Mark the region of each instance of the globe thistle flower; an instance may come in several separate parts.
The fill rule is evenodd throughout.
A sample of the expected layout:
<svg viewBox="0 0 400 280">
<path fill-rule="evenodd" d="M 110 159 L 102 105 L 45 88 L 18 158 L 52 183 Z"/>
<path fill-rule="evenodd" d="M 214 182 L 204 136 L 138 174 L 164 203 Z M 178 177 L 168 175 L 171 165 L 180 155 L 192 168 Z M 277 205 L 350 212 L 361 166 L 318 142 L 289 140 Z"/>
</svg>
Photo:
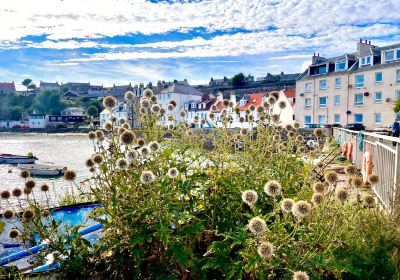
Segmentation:
<svg viewBox="0 0 400 280">
<path fill-rule="evenodd" d="M 297 141 L 301 143 L 304 141 L 304 137 L 301 135 L 297 135 L 296 140 Z"/>
<path fill-rule="evenodd" d="M 155 176 L 152 171 L 143 171 L 141 175 L 140 180 L 142 184 L 150 184 L 154 182 L 155 180 Z"/>
<path fill-rule="evenodd" d="M 22 172 L 21 170 L 20 177 L 25 179 L 29 177 L 30 175 L 30 174 L 27 170 L 23 170 Z"/>
<path fill-rule="evenodd" d="M 314 193 L 312 196 L 311 200 L 314 205 L 319 205 L 323 203 L 324 198 L 323 194 L 319 193 Z"/>
<path fill-rule="evenodd" d="M 96 168 L 95 170 L 95 167 L 91 167 L 90 169 L 89 167 L 89 172 L 91 172 L 91 173 L 95 172 Z"/>
<path fill-rule="evenodd" d="M 146 147 L 141 147 L 143 148 L 139 148 L 141 149 L 139 150 L 142 157 L 146 157 L 150 154 L 150 150 Z"/>
<path fill-rule="evenodd" d="M 365 195 L 364 195 L 362 199 L 363 205 L 365 207 L 371 208 L 375 208 L 376 206 L 376 201 L 374 197 L 375 196 L 369 195 L 371 194 L 367 194 Z"/>
<path fill-rule="evenodd" d="M 187 136 L 189 136 L 193 135 L 193 131 L 189 129 L 186 133 Z"/>
<path fill-rule="evenodd" d="M 146 108 L 141 107 L 139 111 L 142 115 L 145 115 L 147 112 Z"/>
<path fill-rule="evenodd" d="M 128 162 L 132 162 L 136 160 L 137 160 L 137 159 L 139 155 L 139 153 L 135 150 L 129 150 L 126 154 L 126 160 L 127 158 Z"/>
<path fill-rule="evenodd" d="M 76 179 L 76 175 L 75 171 L 71 170 L 66 170 L 64 174 L 64 179 L 68 181 L 74 181 Z"/>
<path fill-rule="evenodd" d="M 293 126 L 290 124 L 286 124 L 285 126 L 285 130 L 288 131 L 292 131 L 293 130 Z"/>
<path fill-rule="evenodd" d="M 222 103 L 224 107 L 228 107 L 229 105 L 229 100 L 225 99 L 224 99 Z"/>
<path fill-rule="evenodd" d="M 293 215 L 297 218 L 300 219 L 304 218 L 310 214 L 311 210 L 311 205 L 307 201 L 301 200 L 294 204 L 292 211 Z"/>
<path fill-rule="evenodd" d="M 355 165 L 351 164 L 347 165 L 344 169 L 344 172 L 349 175 L 355 175 L 357 172 L 357 167 Z"/>
<path fill-rule="evenodd" d="M 175 120 L 175 117 L 173 115 L 169 115 L 167 119 L 167 120 L 171 122 Z"/>
<path fill-rule="evenodd" d="M 14 211 L 10 209 L 6 209 L 5 211 L 4 209 L 3 216 L 4 218 L 9 220 L 13 218 L 14 216 Z"/>
<path fill-rule="evenodd" d="M 265 109 L 266 108 L 262 105 L 261 105 L 257 107 L 256 110 L 258 114 L 260 114 L 264 113 Z"/>
<path fill-rule="evenodd" d="M 258 199 L 258 195 L 256 191 L 252 190 L 247 190 L 243 192 L 242 191 L 241 199 L 242 197 L 242 201 L 250 206 L 255 204 L 256 203 Z"/>
<path fill-rule="evenodd" d="M 173 111 L 175 108 L 172 104 L 168 104 L 167 106 L 167 110 L 169 111 Z"/>
<path fill-rule="evenodd" d="M 106 96 L 103 100 L 103 107 L 111 111 L 112 110 L 117 106 L 118 102 L 116 98 L 112 96 Z"/>
<path fill-rule="evenodd" d="M 275 96 L 270 95 L 270 97 L 269 95 L 266 101 L 269 105 L 274 105 L 276 103 L 277 99 L 276 100 Z"/>
<path fill-rule="evenodd" d="M 151 98 L 149 97 L 153 96 L 154 93 L 153 92 L 150 88 L 146 88 L 143 92 L 143 96 L 148 97 L 146 98 Z"/>
<path fill-rule="evenodd" d="M 233 108 L 234 107 L 234 103 L 231 101 L 229 101 L 229 107 Z"/>
<path fill-rule="evenodd" d="M 44 210 L 42 210 L 41 213 L 41 217 L 46 218 L 50 217 L 51 213 L 50 210 L 46 209 Z"/>
<path fill-rule="evenodd" d="M 323 168 L 325 164 L 321 161 L 317 163 L 316 166 L 317 168 L 322 169 Z"/>
<path fill-rule="evenodd" d="M 275 248 L 270 242 L 263 242 L 258 246 L 257 251 L 258 253 L 262 258 L 267 259 L 271 258 L 274 256 L 274 252 Z"/>
<path fill-rule="evenodd" d="M 314 135 L 319 138 L 320 136 L 321 138 L 324 134 L 324 130 L 321 128 L 317 128 L 315 129 L 314 130 Z"/>
<path fill-rule="evenodd" d="M 17 229 L 12 229 L 11 231 L 10 229 L 9 236 L 11 239 L 15 239 L 18 238 L 19 234 L 20 236 L 20 231 Z"/>
<path fill-rule="evenodd" d="M 160 148 L 160 144 L 156 141 L 152 141 L 149 143 L 149 147 L 152 152 L 155 152 L 159 150 Z"/>
<path fill-rule="evenodd" d="M 239 142 L 242 140 L 242 135 L 240 134 L 236 134 L 234 137 L 234 141 Z"/>
<path fill-rule="evenodd" d="M 118 134 L 120 135 L 126 131 L 126 129 L 122 127 L 119 127 L 117 131 Z"/>
<path fill-rule="evenodd" d="M 111 121 L 106 121 L 103 125 L 103 129 L 105 129 L 107 131 L 112 131 L 113 127 L 113 125 Z"/>
<path fill-rule="evenodd" d="M 216 105 L 212 105 L 211 107 L 211 111 L 214 111 L 214 113 L 217 109 Z"/>
<path fill-rule="evenodd" d="M 267 227 L 266 223 L 264 220 L 257 216 L 258 217 L 254 217 L 250 220 L 248 225 L 250 232 L 254 234 L 255 235 L 260 236 L 266 231 Z"/>
<path fill-rule="evenodd" d="M 298 150 L 300 154 L 301 153 L 305 153 L 307 150 L 308 149 L 304 146 L 300 146 Z"/>
<path fill-rule="evenodd" d="M 273 134 L 273 141 L 276 142 L 280 141 L 281 139 L 280 135 L 275 134 L 274 136 Z"/>
<path fill-rule="evenodd" d="M 157 104 L 158 103 L 158 99 L 156 95 L 154 95 L 150 97 L 150 102 L 153 104 Z"/>
<path fill-rule="evenodd" d="M 127 146 L 133 144 L 134 140 L 135 140 L 135 136 L 134 132 L 133 132 L 129 130 L 125 130 L 120 136 L 120 140 L 122 144 Z"/>
<path fill-rule="evenodd" d="M 295 203 L 293 200 L 289 198 L 286 198 L 282 200 L 280 204 L 281 208 L 283 211 L 288 213 L 291 212 Z"/>
<path fill-rule="evenodd" d="M 277 196 L 281 194 L 282 190 L 281 184 L 277 181 L 276 180 L 272 180 L 268 182 L 267 182 L 264 187 L 264 192 L 269 196 L 273 197 Z"/>
<path fill-rule="evenodd" d="M 203 119 L 199 122 L 203 125 L 207 124 L 206 123 L 206 120 Z"/>
<path fill-rule="evenodd" d="M 307 273 L 302 271 L 299 271 L 295 272 L 293 276 L 293 280 L 309 280 L 309 277 Z"/>
<path fill-rule="evenodd" d="M 293 124 L 293 126 L 295 129 L 299 129 L 300 127 L 300 123 L 298 121 L 294 121 Z"/>
<path fill-rule="evenodd" d="M 6 190 L 5 190 L 1 192 L 0 195 L 1 198 L 6 200 L 10 198 L 11 194 L 10 191 Z"/>
<path fill-rule="evenodd" d="M 294 131 L 289 131 L 287 134 L 288 137 L 291 138 L 292 138 L 296 135 Z"/>
<path fill-rule="evenodd" d="M 146 109 L 149 108 L 150 108 L 151 104 L 149 100 L 146 98 L 145 98 L 141 100 L 140 105 L 141 107 Z"/>
<path fill-rule="evenodd" d="M 96 137 L 96 133 L 92 131 L 91 130 L 88 134 L 88 138 L 91 140 L 94 140 Z"/>
<path fill-rule="evenodd" d="M 286 102 L 284 101 L 279 101 L 278 103 L 278 107 L 281 109 L 285 109 L 287 106 Z"/>
<path fill-rule="evenodd" d="M 22 190 L 19 188 L 14 188 L 12 192 L 12 194 L 13 196 L 18 198 L 19 197 L 22 195 Z"/>
<path fill-rule="evenodd" d="M 315 182 L 313 185 L 313 191 L 317 193 L 321 193 L 321 194 L 325 193 L 325 184 L 324 184 L 321 182 Z"/>
<path fill-rule="evenodd" d="M 141 147 L 143 147 L 145 144 L 145 140 L 141 138 L 137 139 L 137 145 Z"/>
<path fill-rule="evenodd" d="M 248 121 L 251 122 L 255 121 L 254 120 L 254 116 L 253 115 L 249 115 L 248 117 Z"/>
<path fill-rule="evenodd" d="M 128 167 L 128 163 L 127 162 L 124 158 L 121 158 L 117 160 L 116 165 L 118 169 L 126 169 Z"/>
<path fill-rule="evenodd" d="M 104 159 L 102 155 L 100 154 L 95 154 L 92 158 L 95 163 L 99 165 L 104 161 Z"/>
<path fill-rule="evenodd" d="M 356 188 L 360 188 L 364 186 L 364 182 L 362 178 L 360 177 L 353 177 L 352 180 L 352 185 Z"/>
<path fill-rule="evenodd" d="M 275 127 L 276 131 L 278 132 L 282 132 L 283 131 L 283 127 L 280 125 L 279 125 Z"/>
<path fill-rule="evenodd" d="M 26 186 L 23 190 L 24 194 L 28 195 L 32 193 L 32 189 L 30 188 L 26 188 Z"/>
<path fill-rule="evenodd" d="M 40 188 L 42 190 L 40 191 L 47 192 L 49 190 L 49 186 L 46 184 L 42 184 Z"/>
<path fill-rule="evenodd" d="M 158 114 L 160 111 L 161 107 L 157 104 L 153 104 L 151 107 L 151 112 L 154 114 Z"/>
<path fill-rule="evenodd" d="M 104 134 L 103 131 L 99 130 L 97 130 L 95 131 L 96 137 L 98 140 L 104 138 Z"/>
<path fill-rule="evenodd" d="M 280 118 L 281 117 L 277 114 L 272 114 L 271 116 L 271 120 L 276 123 L 279 122 Z"/>
<path fill-rule="evenodd" d="M 172 124 L 170 124 L 167 126 L 168 130 L 174 130 L 175 126 Z"/>
<path fill-rule="evenodd" d="M 161 108 L 159 113 L 161 117 L 162 116 L 166 114 L 166 112 L 165 108 Z"/>
<path fill-rule="evenodd" d="M 169 169 L 167 173 L 167 176 L 172 179 L 178 178 L 177 177 L 179 174 L 179 172 L 177 168 L 173 167 Z"/>
<path fill-rule="evenodd" d="M 35 214 L 32 210 L 28 209 L 24 211 L 22 215 L 23 219 L 27 221 L 28 221 L 34 218 Z"/>
<path fill-rule="evenodd" d="M 306 145 L 311 149 L 313 149 L 317 147 L 317 143 L 313 140 L 311 139 L 307 141 Z"/>
<path fill-rule="evenodd" d="M 194 121 L 195 123 L 199 122 L 200 119 L 198 115 L 195 115 L 194 117 Z"/>
<path fill-rule="evenodd" d="M 346 201 L 349 197 L 349 193 L 348 191 L 345 187 L 341 187 L 336 190 L 335 195 L 338 200 L 342 202 Z"/>
<path fill-rule="evenodd" d="M 248 136 L 249 134 L 249 130 L 247 128 L 243 128 L 240 130 L 240 134 L 243 136 Z"/>
<path fill-rule="evenodd" d="M 109 120 L 113 123 L 115 123 L 117 119 L 115 116 L 111 116 Z"/>
<path fill-rule="evenodd" d="M 133 101 L 135 97 L 134 93 L 131 91 L 127 91 L 124 96 L 125 100 L 128 101 Z"/>
<path fill-rule="evenodd" d="M 377 184 L 379 181 L 379 176 L 374 174 L 370 174 L 372 175 L 369 175 L 367 181 L 368 179 L 368 182 L 372 185 Z"/>
<path fill-rule="evenodd" d="M 211 112 L 209 115 L 209 118 L 212 120 L 216 119 L 215 118 L 215 114 Z"/>
<path fill-rule="evenodd" d="M 179 114 L 181 118 L 186 118 L 187 117 L 187 113 L 185 109 L 181 109 L 183 110 L 180 110 Z"/>
<path fill-rule="evenodd" d="M 255 111 L 256 110 L 256 106 L 253 104 L 252 103 L 249 107 L 250 112 L 251 111 Z"/>
<path fill-rule="evenodd" d="M 123 128 L 127 130 L 131 129 L 131 125 L 129 123 L 125 123 L 122 125 L 122 129 Z"/>
<path fill-rule="evenodd" d="M 245 118 L 243 117 L 239 117 L 239 121 L 240 123 L 244 123 L 245 122 Z"/>
<path fill-rule="evenodd" d="M 266 120 L 266 116 L 264 115 L 260 115 L 259 118 L 260 121 L 263 122 Z"/>
<path fill-rule="evenodd" d="M 331 185 L 335 184 L 338 180 L 338 175 L 335 171 L 331 170 L 329 171 L 327 171 L 324 175 L 324 177 L 325 181 Z"/>
</svg>

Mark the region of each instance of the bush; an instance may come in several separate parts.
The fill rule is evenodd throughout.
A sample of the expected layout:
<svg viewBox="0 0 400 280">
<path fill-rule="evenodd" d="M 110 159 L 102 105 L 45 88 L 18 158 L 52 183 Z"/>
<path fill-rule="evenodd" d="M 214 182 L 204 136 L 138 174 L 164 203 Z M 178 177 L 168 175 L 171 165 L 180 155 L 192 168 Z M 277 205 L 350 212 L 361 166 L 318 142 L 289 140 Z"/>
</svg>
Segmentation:
<svg viewBox="0 0 400 280">
<path fill-rule="evenodd" d="M 397 276 L 398 262 L 399 231 L 391 216 L 375 207 L 375 201 L 362 198 L 360 202 L 350 199 L 350 193 L 359 191 L 351 184 L 345 188 L 337 186 L 337 175 L 333 170 L 324 175 L 327 183 L 316 183 L 311 171 L 314 166 L 309 163 L 320 154 L 319 147 L 309 141 L 309 147 L 305 146 L 294 125 L 283 128 L 270 120 L 278 117 L 269 115 L 263 107 L 257 109 L 264 120 L 254 125 L 253 129 L 230 130 L 227 116 L 232 110 L 229 106 L 223 110 L 221 127 L 206 134 L 199 130 L 189 129 L 185 123 L 176 123 L 171 116 L 167 132 L 173 137 L 164 139 L 165 129 L 158 124 L 160 115 L 144 101 L 140 123 L 144 125 L 139 139 L 127 123 L 119 127 L 110 122 L 105 125 L 106 135 L 100 130 L 90 134 L 95 152 L 86 164 L 92 171 L 92 186 L 88 196 L 104 206 L 93 213 L 93 217 L 104 225 L 104 233 L 99 243 L 92 247 L 75 234 L 67 235 L 68 246 L 54 245 L 53 248 L 76 248 L 76 250 L 64 250 L 63 270 L 70 272 L 72 268 L 84 272 L 86 277 L 100 277 L 107 279 L 291 279 L 296 272 L 303 271 L 312 279 L 391 279 Z M 212 150 L 204 149 L 206 143 L 211 143 Z M 109 99 L 106 104 L 114 104 Z"/>
</svg>

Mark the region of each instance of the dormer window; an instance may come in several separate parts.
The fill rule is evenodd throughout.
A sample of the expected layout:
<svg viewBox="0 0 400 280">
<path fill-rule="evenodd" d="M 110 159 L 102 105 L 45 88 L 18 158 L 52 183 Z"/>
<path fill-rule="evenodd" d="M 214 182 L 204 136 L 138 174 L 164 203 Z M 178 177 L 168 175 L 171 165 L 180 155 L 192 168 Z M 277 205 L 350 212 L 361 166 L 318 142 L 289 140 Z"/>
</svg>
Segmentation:
<svg viewBox="0 0 400 280">
<path fill-rule="evenodd" d="M 184 106 L 185 109 L 188 109 L 189 108 L 189 104 L 187 103 L 185 103 Z"/>
<path fill-rule="evenodd" d="M 386 51 L 384 52 L 385 56 L 385 61 L 391 61 L 395 59 L 395 54 L 394 50 L 390 50 L 392 51 Z"/>
<path fill-rule="evenodd" d="M 336 62 L 336 71 L 345 71 L 347 68 L 347 60 L 340 60 Z"/>
<path fill-rule="evenodd" d="M 361 57 L 359 60 L 360 66 L 362 66 L 371 65 L 372 59 L 372 57 L 370 56 L 366 56 L 368 57 Z"/>
<path fill-rule="evenodd" d="M 196 109 L 197 107 L 197 103 L 192 102 L 191 104 L 191 108 Z"/>
<path fill-rule="evenodd" d="M 247 101 L 244 99 L 243 98 L 240 102 L 241 107 L 242 106 L 246 105 Z"/>
</svg>

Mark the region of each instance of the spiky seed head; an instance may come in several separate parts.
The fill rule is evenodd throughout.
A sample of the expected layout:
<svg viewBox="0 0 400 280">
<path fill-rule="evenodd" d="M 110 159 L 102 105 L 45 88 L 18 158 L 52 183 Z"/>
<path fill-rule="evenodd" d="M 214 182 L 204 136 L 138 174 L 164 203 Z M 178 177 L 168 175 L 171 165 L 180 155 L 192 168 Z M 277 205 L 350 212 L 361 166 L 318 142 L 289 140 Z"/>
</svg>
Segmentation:
<svg viewBox="0 0 400 280">
<path fill-rule="evenodd" d="M 276 100 L 275 96 L 270 95 L 267 99 L 267 101 L 266 102 L 270 105 L 274 105 L 276 103 L 277 99 Z"/>
<path fill-rule="evenodd" d="M 246 115 L 250 115 L 251 113 L 250 109 L 246 109 L 245 112 Z"/>
<path fill-rule="evenodd" d="M 300 123 L 298 121 L 294 121 L 293 124 L 293 126 L 295 129 L 299 129 L 300 127 Z"/>
<path fill-rule="evenodd" d="M 104 161 L 104 159 L 102 155 L 100 154 L 96 154 L 92 157 L 94 162 L 99 165 L 100 164 Z"/>
<path fill-rule="evenodd" d="M 5 211 L 4 209 L 3 216 L 4 218 L 10 220 L 8 219 L 12 219 L 14 216 L 14 211 L 10 209 L 6 209 Z"/>
<path fill-rule="evenodd" d="M 177 177 L 179 174 L 179 172 L 177 168 L 173 167 L 169 169 L 167 173 L 167 176 L 172 179 L 178 178 Z"/>
<path fill-rule="evenodd" d="M 290 124 L 286 124 L 285 126 L 285 130 L 288 131 L 292 131 L 294 129 L 292 125 Z"/>
<path fill-rule="evenodd" d="M 377 184 L 379 181 L 379 176 L 374 174 L 372 174 L 368 176 L 368 182 L 372 185 Z"/>
<path fill-rule="evenodd" d="M 76 172 L 72 170 L 66 170 L 64 174 L 64 179 L 68 181 L 74 181 L 76 178 Z"/>
<path fill-rule="evenodd" d="M 351 164 L 347 165 L 344 169 L 345 173 L 349 175 L 355 175 L 357 172 L 357 167 L 355 165 Z"/>
<path fill-rule="evenodd" d="M 349 197 L 349 193 L 347 189 L 346 188 L 342 186 L 342 187 L 337 188 L 336 193 L 335 191 L 335 195 L 336 199 L 342 202 L 346 201 Z"/>
<path fill-rule="evenodd" d="M 362 202 L 365 207 L 372 208 L 376 207 L 376 201 L 373 195 L 367 194 L 363 196 L 362 201 Z"/>
<path fill-rule="evenodd" d="M 244 123 L 245 122 L 245 118 L 243 117 L 239 117 L 239 121 L 240 123 Z"/>
<path fill-rule="evenodd" d="M 134 100 L 135 96 L 133 92 L 131 91 L 127 91 L 125 94 L 124 98 L 126 99 L 124 100 L 130 101 Z"/>
<path fill-rule="evenodd" d="M 116 164 L 117 168 L 122 170 L 127 168 L 128 167 L 128 163 L 127 162 L 124 158 L 121 158 L 117 160 Z"/>
<path fill-rule="evenodd" d="M 286 198 L 282 200 L 280 205 L 282 210 L 285 212 L 289 212 L 288 213 L 292 211 L 293 207 L 295 202 L 291 199 L 290 198 Z"/>
<path fill-rule="evenodd" d="M 253 217 L 249 222 L 248 227 L 251 233 L 252 233 L 255 235 L 260 236 L 266 231 L 267 227 L 266 223 L 264 220 L 257 216 L 258 217 Z"/>
<path fill-rule="evenodd" d="M 22 215 L 23 218 L 28 221 L 34 218 L 35 214 L 32 210 L 28 209 L 24 211 Z"/>
<path fill-rule="evenodd" d="M 143 92 L 143 96 L 148 97 L 146 98 L 151 98 L 149 97 L 153 96 L 154 93 L 153 92 L 150 88 L 146 88 Z"/>
<path fill-rule="evenodd" d="M 209 118 L 212 120 L 216 119 L 215 118 L 215 114 L 211 112 L 209 115 Z"/>
<path fill-rule="evenodd" d="M 123 128 L 127 130 L 131 129 L 131 125 L 129 123 L 125 123 L 122 125 L 122 129 Z"/>
<path fill-rule="evenodd" d="M 304 139 L 305 138 L 301 135 L 297 135 L 296 140 L 297 141 L 301 143 L 303 143 Z"/>
<path fill-rule="evenodd" d="M 20 177 L 25 179 L 29 177 L 30 175 L 29 171 L 25 170 L 23 170 L 22 172 L 21 170 Z"/>
<path fill-rule="evenodd" d="M 325 193 L 325 185 L 321 182 L 315 182 L 313 185 L 313 191 L 317 193 L 321 193 L 321 194 Z"/>
<path fill-rule="evenodd" d="M 257 202 L 258 198 L 258 195 L 256 191 L 252 190 L 247 190 L 241 193 L 243 194 L 241 195 L 242 199 L 243 202 L 251 206 L 252 205 L 253 205 Z"/>
<path fill-rule="evenodd" d="M 106 96 L 103 100 L 103 107 L 107 109 L 112 110 L 117 106 L 118 102 L 116 98 L 112 96 Z"/>
<path fill-rule="evenodd" d="M 152 171 L 143 171 L 140 178 L 142 184 L 150 184 L 154 182 L 155 180 L 155 176 Z"/>
<path fill-rule="evenodd" d="M 325 181 L 331 185 L 335 184 L 338 180 L 338 175 L 335 171 L 331 170 L 327 171 L 324 175 Z"/>
<path fill-rule="evenodd" d="M 223 101 L 223 105 L 224 107 L 228 107 L 229 105 L 229 100 L 225 99 Z"/>
<path fill-rule="evenodd" d="M 278 123 L 280 119 L 280 116 L 277 114 L 272 114 L 271 116 L 271 120 L 276 123 Z"/>
<path fill-rule="evenodd" d="M 11 239 L 15 239 L 20 235 L 20 231 L 17 229 L 12 229 L 11 231 L 10 229 L 9 236 Z"/>
<path fill-rule="evenodd" d="M 286 102 L 284 101 L 279 101 L 278 103 L 278 107 L 281 109 L 285 109 L 287 106 Z"/>
<path fill-rule="evenodd" d="M 149 143 L 149 147 L 152 152 L 155 152 L 159 150 L 160 148 L 160 144 L 156 141 L 152 141 Z"/>
<path fill-rule="evenodd" d="M 151 107 L 151 112 L 154 114 L 158 114 L 160 111 L 161 107 L 157 104 L 153 104 Z"/>
<path fill-rule="evenodd" d="M 274 256 L 274 252 L 275 248 L 270 242 L 263 242 L 258 246 L 257 251 L 258 253 L 262 258 L 267 259 L 271 258 Z"/>
<path fill-rule="evenodd" d="M 250 111 L 255 111 L 256 110 L 256 106 L 253 104 L 252 103 L 249 107 Z"/>
<path fill-rule="evenodd" d="M 11 194 L 10 191 L 6 190 L 5 190 L 0 193 L 0 197 L 3 199 L 7 199 L 6 200 L 10 198 Z"/>
<path fill-rule="evenodd" d="M 181 118 L 186 118 L 187 117 L 187 113 L 186 110 L 182 109 L 183 110 L 180 110 L 179 114 Z"/>
<path fill-rule="evenodd" d="M 278 196 L 282 193 L 282 189 L 281 185 L 278 181 L 274 180 L 270 180 L 272 181 L 267 182 L 264 187 L 264 192 L 269 196 L 274 197 Z"/>
<path fill-rule="evenodd" d="M 88 158 L 90 159 L 87 159 L 85 163 L 86 167 L 88 167 L 89 168 L 94 166 L 95 164 L 92 158 Z"/>
<path fill-rule="evenodd" d="M 249 135 L 249 130 L 247 128 L 243 128 L 240 130 L 240 134 L 243 136 L 245 136 Z"/>
<path fill-rule="evenodd" d="M 212 105 L 211 107 L 211 111 L 215 112 L 217 109 L 216 105 Z"/>
<path fill-rule="evenodd" d="M 141 107 L 146 109 L 149 108 L 150 108 L 151 104 L 149 100 L 149 99 L 146 98 L 141 100 L 140 105 Z"/>
<path fill-rule="evenodd" d="M 99 130 L 97 130 L 95 131 L 96 137 L 98 140 L 99 140 L 103 138 L 104 138 L 104 134 L 103 131 Z"/>
<path fill-rule="evenodd" d="M 156 95 L 154 95 L 150 97 L 150 102 L 153 104 L 157 104 L 158 103 L 158 99 Z"/>
<path fill-rule="evenodd" d="M 32 189 L 30 188 L 26 188 L 26 186 L 23 190 L 24 194 L 28 195 L 32 193 Z"/>
<path fill-rule="evenodd" d="M 314 193 L 311 199 L 311 201 L 312 201 L 314 205 L 319 205 L 323 203 L 324 198 L 323 194 L 319 193 Z"/>
<path fill-rule="evenodd" d="M 324 130 L 321 128 L 316 128 L 314 131 L 314 135 L 319 138 L 320 137 L 324 136 Z"/>
<path fill-rule="evenodd" d="M 298 271 L 294 273 L 293 276 L 293 280 L 309 280 L 309 277 L 307 273 L 303 271 Z"/>
<path fill-rule="evenodd" d="M 151 152 L 150 149 L 144 146 L 143 147 L 139 149 L 140 155 L 143 157 L 147 157 L 150 153 Z"/>
<path fill-rule="evenodd" d="M 113 129 L 113 125 L 111 121 L 107 121 L 103 124 L 103 128 L 107 131 L 112 131 Z"/>
<path fill-rule="evenodd" d="M 128 162 L 132 162 L 136 160 L 138 158 L 139 154 L 136 150 L 129 150 L 126 154 L 126 160 L 127 158 Z"/>
<path fill-rule="evenodd" d="M 357 176 L 358 177 L 353 177 L 352 180 L 352 184 L 355 188 L 359 188 L 364 187 L 364 182 L 362 178 Z"/>
<path fill-rule="evenodd" d="M 25 187 L 28 188 L 33 189 L 36 185 L 35 181 L 31 180 L 29 180 L 25 182 Z"/>
<path fill-rule="evenodd" d="M 137 139 L 137 142 L 138 146 L 143 147 L 145 144 L 145 140 L 141 138 Z"/>
<path fill-rule="evenodd" d="M 88 138 L 91 140 L 94 140 L 96 137 L 96 133 L 92 131 L 91 130 L 88 134 Z"/>
<path fill-rule="evenodd" d="M 290 138 L 294 138 L 295 134 L 296 135 L 294 131 L 289 131 L 287 134 L 288 137 Z"/>
<path fill-rule="evenodd" d="M 50 210 L 46 209 L 44 210 L 42 210 L 41 213 L 41 217 L 46 218 L 48 218 L 51 214 Z"/>
<path fill-rule="evenodd" d="M 300 219 L 304 218 L 310 214 L 311 212 L 311 205 L 307 201 L 301 200 L 297 202 L 296 202 L 293 207 L 292 212 L 295 217 Z"/>
<path fill-rule="evenodd" d="M 12 194 L 13 196 L 18 198 L 19 197 L 22 195 L 22 190 L 19 188 L 14 188 L 12 192 Z"/>
<path fill-rule="evenodd" d="M 40 191 L 47 192 L 49 190 L 49 186 L 46 184 L 42 184 L 40 188 L 42 190 Z"/>
<path fill-rule="evenodd" d="M 127 146 L 133 144 L 133 143 L 135 139 L 135 133 L 130 130 L 125 130 L 120 136 L 120 140 L 122 144 Z"/>
</svg>

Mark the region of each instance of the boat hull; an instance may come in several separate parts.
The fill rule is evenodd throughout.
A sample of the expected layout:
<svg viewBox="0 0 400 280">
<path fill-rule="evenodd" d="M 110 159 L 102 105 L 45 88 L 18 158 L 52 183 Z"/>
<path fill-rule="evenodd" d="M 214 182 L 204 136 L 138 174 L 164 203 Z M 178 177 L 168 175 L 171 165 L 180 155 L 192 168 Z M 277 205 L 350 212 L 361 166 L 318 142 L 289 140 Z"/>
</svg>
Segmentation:
<svg viewBox="0 0 400 280">
<path fill-rule="evenodd" d="M 4 157 L 0 156 L 0 163 L 3 164 L 32 164 L 38 159 L 33 157 L 32 158 L 26 157 Z"/>
<path fill-rule="evenodd" d="M 21 170 L 25 170 L 29 172 L 31 175 L 38 176 L 60 176 L 64 175 L 66 168 L 64 167 L 57 167 L 41 165 L 31 164 L 18 164 L 18 166 Z"/>
</svg>

